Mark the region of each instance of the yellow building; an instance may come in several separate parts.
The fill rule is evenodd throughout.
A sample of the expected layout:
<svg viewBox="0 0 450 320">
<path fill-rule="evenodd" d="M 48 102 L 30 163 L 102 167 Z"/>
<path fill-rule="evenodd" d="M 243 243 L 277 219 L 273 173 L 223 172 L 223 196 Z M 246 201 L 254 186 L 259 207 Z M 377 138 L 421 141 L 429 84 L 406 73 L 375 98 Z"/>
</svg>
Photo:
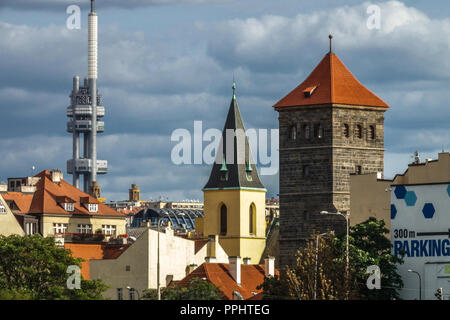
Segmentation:
<svg viewBox="0 0 450 320">
<path fill-rule="evenodd" d="M 423 184 L 446 183 L 450 180 L 450 152 L 443 152 L 438 154 L 438 159 L 434 160 L 428 159 L 423 163 L 417 158 L 415 162 L 408 165 L 408 169 L 402 174 L 397 174 L 393 180 L 385 180 L 376 174 L 356 175 L 351 175 L 350 199 L 351 213 L 350 219 L 351 225 L 355 225 L 364 221 L 371 217 L 384 220 L 388 229 L 390 229 L 390 223 L 391 185 L 410 185 Z"/>
<path fill-rule="evenodd" d="M 7 205 L 1 194 L 3 190 L 0 190 L 0 235 L 6 236 L 13 235 L 13 234 L 23 236 L 24 232 L 22 228 Z"/>
<path fill-rule="evenodd" d="M 78 189 L 67 182 L 63 178 L 62 172 L 58 170 L 43 171 L 34 177 L 39 178 L 32 191 L 28 193 L 20 192 L 7 192 L 2 194 L 6 203 L 16 217 L 23 220 L 22 228 L 24 229 L 26 234 L 39 233 L 45 237 L 59 235 L 86 234 L 102 234 L 108 237 L 115 237 L 126 233 L 126 216 L 100 202 L 94 197 Z M 36 227 L 32 228 L 34 232 L 28 232 L 27 221 L 31 218 L 36 219 L 37 223 Z"/>
<path fill-rule="evenodd" d="M 239 256 L 243 258 L 251 258 L 251 263 L 256 264 L 260 261 L 265 245 L 265 203 L 266 191 L 259 178 L 251 153 L 248 140 L 245 134 L 245 129 L 234 92 L 235 86 L 233 84 L 233 96 L 223 131 L 222 138 L 209 179 L 203 190 L 204 194 L 204 218 L 200 225 L 205 236 L 219 234 L 219 242 L 229 256 Z"/>
</svg>

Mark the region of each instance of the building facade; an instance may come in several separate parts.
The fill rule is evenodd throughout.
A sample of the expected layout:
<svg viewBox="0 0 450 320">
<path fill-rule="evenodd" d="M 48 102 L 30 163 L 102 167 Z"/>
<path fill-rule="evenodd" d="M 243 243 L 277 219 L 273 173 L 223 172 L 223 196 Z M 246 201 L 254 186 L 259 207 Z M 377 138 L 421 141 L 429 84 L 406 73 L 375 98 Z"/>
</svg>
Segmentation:
<svg viewBox="0 0 450 320">
<path fill-rule="evenodd" d="M 388 109 L 388 105 L 361 84 L 345 66 L 331 49 L 307 78 L 296 88 L 274 105 L 275 110 L 279 113 L 280 201 L 280 266 L 294 263 L 296 250 L 303 245 L 313 232 L 320 232 L 345 230 L 345 220 L 342 216 L 320 214 L 323 210 L 332 213 L 340 212 L 350 214 L 350 174 L 375 173 L 380 172 L 383 176 L 384 164 L 384 112 Z"/>
</svg>

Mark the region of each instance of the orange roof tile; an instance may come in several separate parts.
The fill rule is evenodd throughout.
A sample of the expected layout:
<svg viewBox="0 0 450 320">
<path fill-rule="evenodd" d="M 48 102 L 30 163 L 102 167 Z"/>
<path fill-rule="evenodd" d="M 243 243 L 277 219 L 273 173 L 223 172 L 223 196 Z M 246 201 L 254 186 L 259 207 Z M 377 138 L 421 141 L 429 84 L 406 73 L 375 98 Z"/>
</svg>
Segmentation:
<svg viewBox="0 0 450 320">
<path fill-rule="evenodd" d="M 224 295 L 227 299 L 232 300 L 233 298 L 233 291 L 238 291 L 245 300 L 249 299 L 255 296 L 253 293 L 257 294 L 262 292 L 262 289 L 255 289 L 264 282 L 265 274 L 264 265 L 241 265 L 241 284 L 239 287 L 232 277 L 229 272 L 229 264 L 217 263 L 204 263 L 196 269 L 182 280 L 178 283 L 182 286 L 186 286 L 189 285 L 190 281 L 195 278 L 205 278 L 217 287 Z M 279 274 L 277 270 L 275 274 Z"/>
<path fill-rule="evenodd" d="M 364 86 L 354 76 L 334 53 L 328 53 L 305 80 L 298 86 L 274 105 L 275 108 L 281 107 L 313 105 L 334 103 L 339 104 L 390 108 L 387 104 Z M 309 96 L 304 92 L 310 92 L 312 88 L 317 86 Z"/>
<path fill-rule="evenodd" d="M 72 256 L 77 258 L 81 258 L 85 260 L 81 264 L 81 272 L 83 279 L 90 280 L 90 259 L 102 259 L 104 255 L 105 245 L 103 244 L 85 244 L 65 243 L 64 247 L 72 252 Z"/>
<path fill-rule="evenodd" d="M 100 202 L 95 198 L 87 194 L 73 186 L 69 183 L 63 180 L 58 184 L 53 182 L 49 171 L 43 171 L 35 176 L 37 177 L 41 177 L 40 181 L 36 184 L 36 191 L 32 196 L 32 202 L 28 213 L 41 214 L 62 214 L 79 215 L 102 216 L 110 216 L 125 217 L 125 215 Z M 74 212 L 67 212 L 58 202 L 63 196 L 74 200 Z M 80 202 L 82 198 L 87 198 L 89 203 L 98 204 L 98 212 L 94 213 L 89 212 L 87 208 L 83 205 Z"/>
<path fill-rule="evenodd" d="M 131 244 L 118 245 L 104 244 L 92 244 L 69 243 L 65 243 L 64 247 L 72 252 L 72 256 L 77 258 L 81 258 L 85 260 L 81 264 L 81 273 L 84 279 L 88 280 L 90 276 L 90 260 L 115 259 L 117 258 L 131 246 Z"/>
<path fill-rule="evenodd" d="M 13 213 L 27 214 L 30 210 L 33 198 L 33 194 L 26 194 L 19 192 L 10 192 L 2 194 L 2 195 L 6 202 L 7 201 L 12 201 L 16 204 L 19 209 L 20 210 L 12 210 Z"/>
</svg>

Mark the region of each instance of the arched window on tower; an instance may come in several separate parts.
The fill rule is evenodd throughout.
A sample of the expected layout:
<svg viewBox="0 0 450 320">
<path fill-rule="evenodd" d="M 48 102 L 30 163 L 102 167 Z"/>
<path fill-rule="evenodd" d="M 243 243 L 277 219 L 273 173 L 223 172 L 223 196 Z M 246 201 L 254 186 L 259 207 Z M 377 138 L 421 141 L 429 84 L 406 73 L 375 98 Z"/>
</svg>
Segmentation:
<svg viewBox="0 0 450 320">
<path fill-rule="evenodd" d="M 227 208 L 224 204 L 221 206 L 220 213 L 220 235 L 226 235 L 227 231 Z"/>
<path fill-rule="evenodd" d="M 348 138 L 349 136 L 349 126 L 348 124 L 344 124 L 343 127 L 343 133 L 344 137 Z"/>
<path fill-rule="evenodd" d="M 290 128 L 290 136 L 291 140 L 296 140 L 297 136 L 297 127 L 296 125 L 292 125 Z"/>
<path fill-rule="evenodd" d="M 251 235 L 255 235 L 256 233 L 256 209 L 254 203 L 252 203 L 249 208 L 249 234 Z"/>
<path fill-rule="evenodd" d="M 369 125 L 369 132 L 368 136 L 370 140 L 374 140 L 375 138 L 375 127 L 371 125 L 370 127 Z"/>
<path fill-rule="evenodd" d="M 356 127 L 356 131 L 355 133 L 356 137 L 361 139 L 362 137 L 362 127 L 361 125 L 357 125 Z"/>
<path fill-rule="evenodd" d="M 305 139 L 309 139 L 310 137 L 310 126 L 306 124 L 306 125 L 303 126 L 304 137 Z"/>
</svg>

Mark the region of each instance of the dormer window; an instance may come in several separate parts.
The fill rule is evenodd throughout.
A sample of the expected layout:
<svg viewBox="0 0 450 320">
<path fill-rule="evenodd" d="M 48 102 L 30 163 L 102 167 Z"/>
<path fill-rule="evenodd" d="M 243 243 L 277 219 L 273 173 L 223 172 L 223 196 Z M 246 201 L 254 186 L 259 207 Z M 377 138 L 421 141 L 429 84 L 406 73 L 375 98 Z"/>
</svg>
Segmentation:
<svg viewBox="0 0 450 320">
<path fill-rule="evenodd" d="M 74 211 L 74 203 L 64 203 L 64 207 L 65 211 L 72 212 Z"/>
<path fill-rule="evenodd" d="M 74 203 L 75 201 L 66 196 L 58 196 L 56 199 L 57 203 L 66 211 L 69 212 L 73 212 L 74 210 Z"/>
<path fill-rule="evenodd" d="M 80 203 L 91 213 L 97 213 L 98 211 L 98 203 L 93 203 L 90 197 L 81 197 L 80 199 Z"/>
<path fill-rule="evenodd" d="M 317 87 L 318 86 L 313 86 L 306 88 L 303 92 L 305 97 L 307 98 L 311 97 L 313 93 Z"/>
<path fill-rule="evenodd" d="M 90 204 L 92 203 L 88 204 L 88 211 L 92 213 L 97 213 L 98 211 L 98 204 Z"/>
<path fill-rule="evenodd" d="M 223 181 L 228 181 L 228 170 L 226 164 L 225 158 L 224 156 L 222 166 L 220 170 L 220 180 Z"/>
</svg>

